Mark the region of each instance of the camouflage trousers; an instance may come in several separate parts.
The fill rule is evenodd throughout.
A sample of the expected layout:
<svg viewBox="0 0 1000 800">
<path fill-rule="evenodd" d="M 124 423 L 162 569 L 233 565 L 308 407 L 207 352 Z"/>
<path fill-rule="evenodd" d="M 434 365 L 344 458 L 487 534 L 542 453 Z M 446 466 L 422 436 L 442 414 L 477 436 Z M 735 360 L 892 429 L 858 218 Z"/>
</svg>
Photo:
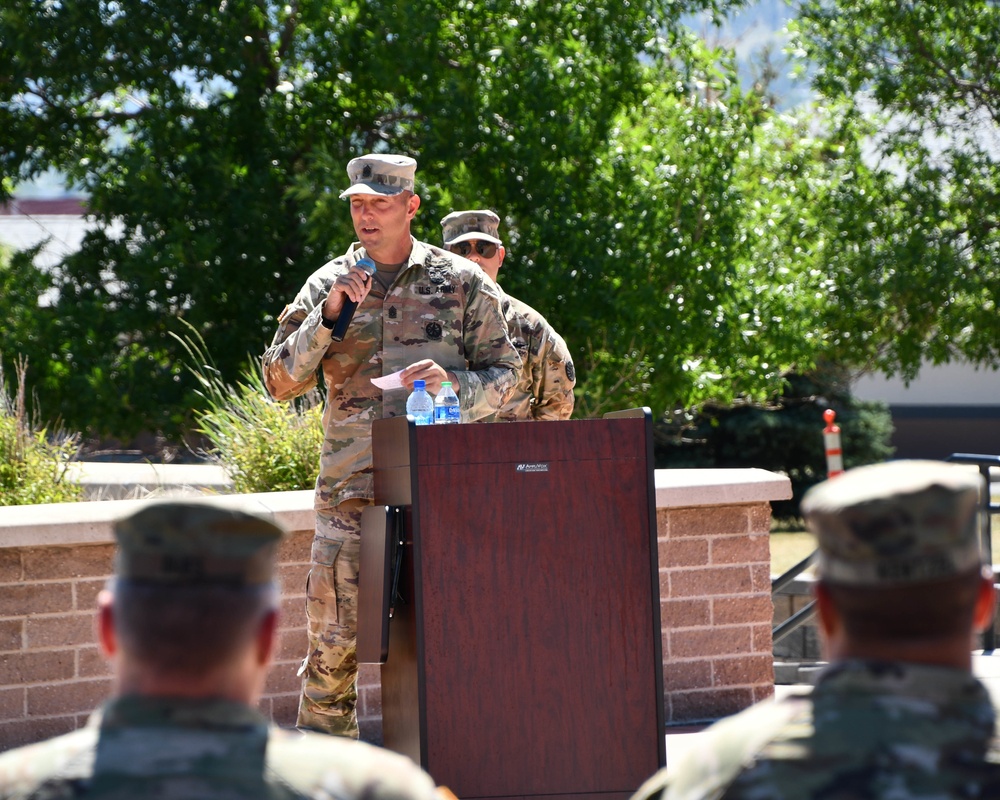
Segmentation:
<svg viewBox="0 0 1000 800">
<path fill-rule="evenodd" d="M 356 710 L 358 665 L 356 655 L 358 588 L 361 520 L 361 510 L 372 502 L 362 499 L 344 501 L 334 508 L 318 511 L 306 593 L 306 610 L 308 626 L 308 651 L 299 672 L 303 679 L 297 722 L 299 728 L 355 738 L 359 736 Z"/>
</svg>

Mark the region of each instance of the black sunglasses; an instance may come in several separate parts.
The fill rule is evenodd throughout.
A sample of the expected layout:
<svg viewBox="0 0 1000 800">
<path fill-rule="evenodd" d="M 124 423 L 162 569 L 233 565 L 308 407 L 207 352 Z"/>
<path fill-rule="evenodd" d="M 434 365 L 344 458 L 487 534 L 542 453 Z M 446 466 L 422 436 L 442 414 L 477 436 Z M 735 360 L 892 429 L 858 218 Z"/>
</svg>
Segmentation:
<svg viewBox="0 0 1000 800">
<path fill-rule="evenodd" d="M 477 240 L 475 244 L 476 252 L 482 257 L 487 258 L 491 258 L 496 254 L 498 245 L 492 242 L 481 240 Z M 471 241 L 464 241 L 449 246 L 450 251 L 458 254 L 463 257 L 468 257 L 473 250 Z"/>
</svg>

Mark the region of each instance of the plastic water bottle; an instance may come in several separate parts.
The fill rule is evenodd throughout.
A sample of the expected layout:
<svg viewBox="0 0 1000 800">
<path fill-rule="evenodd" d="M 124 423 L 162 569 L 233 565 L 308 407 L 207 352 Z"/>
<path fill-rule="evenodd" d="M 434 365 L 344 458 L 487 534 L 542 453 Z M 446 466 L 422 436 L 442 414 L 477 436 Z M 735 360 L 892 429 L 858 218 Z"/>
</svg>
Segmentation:
<svg viewBox="0 0 1000 800">
<path fill-rule="evenodd" d="M 451 381 L 444 381 L 441 390 L 434 398 L 434 424 L 457 424 L 461 422 L 461 416 L 458 397 L 453 390 Z"/>
<path fill-rule="evenodd" d="M 426 381 L 418 379 L 414 381 L 414 389 L 407 399 L 406 406 L 407 414 L 413 416 L 416 425 L 429 425 L 434 423 L 435 404 L 431 396 L 426 390 Z"/>
</svg>

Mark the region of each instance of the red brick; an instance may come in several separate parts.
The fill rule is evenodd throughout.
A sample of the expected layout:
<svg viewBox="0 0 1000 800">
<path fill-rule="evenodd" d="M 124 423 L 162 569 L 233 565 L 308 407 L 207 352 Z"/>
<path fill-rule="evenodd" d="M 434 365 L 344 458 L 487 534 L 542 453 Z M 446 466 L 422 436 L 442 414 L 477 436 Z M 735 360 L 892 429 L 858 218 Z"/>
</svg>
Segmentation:
<svg viewBox="0 0 1000 800">
<path fill-rule="evenodd" d="M 0 616 L 9 617 L 23 615 L 27 609 L 33 614 L 55 613 L 72 610 L 73 600 L 71 586 L 67 583 L 29 583 L 16 586 L 6 586 L 0 593 Z"/>
<path fill-rule="evenodd" d="M 772 626 L 768 625 L 754 625 L 752 628 L 752 642 L 753 652 L 758 653 L 764 653 L 773 654 Z"/>
<path fill-rule="evenodd" d="M 705 538 L 689 538 L 669 541 L 661 545 L 659 555 L 659 567 L 666 568 L 696 566 L 701 566 L 709 564 L 709 540 Z"/>
<path fill-rule="evenodd" d="M 661 626 L 672 629 L 709 626 L 712 622 L 711 605 L 709 599 L 688 599 L 676 600 L 672 599 L 661 603 Z"/>
<path fill-rule="evenodd" d="M 735 658 L 719 658 L 712 661 L 713 678 L 712 683 L 713 687 L 756 685 L 769 683 L 774 684 L 773 657 L 766 655 L 749 655 Z"/>
<path fill-rule="evenodd" d="M 712 678 L 711 663 L 707 660 L 693 660 L 689 661 L 673 661 L 664 666 L 664 693 L 670 693 L 685 690 L 709 688 L 712 684 Z"/>
<path fill-rule="evenodd" d="M 21 551 L 18 547 L 10 549 L 4 548 L 0 550 L 0 584 L 15 583 L 20 583 L 23 579 Z"/>
<path fill-rule="evenodd" d="M 106 701 L 111 694 L 113 686 L 112 681 L 103 679 L 42 686 L 28 687 L 27 694 L 28 716 L 46 716 L 82 713 L 88 713 Z"/>
<path fill-rule="evenodd" d="M 297 532 L 285 539 L 279 548 L 278 559 L 281 563 L 309 563 L 311 559 L 311 547 L 314 534 L 311 530 L 307 532 Z"/>
<path fill-rule="evenodd" d="M 14 722 L 5 722 L 0 728 L 0 751 L 24 746 L 52 738 L 75 730 L 78 726 L 74 717 L 70 716 Z"/>
<path fill-rule="evenodd" d="M 716 625 L 724 625 L 766 622 L 773 619 L 773 609 L 771 595 L 753 595 L 728 598 L 715 598 L 711 599 L 712 615 L 711 622 Z"/>
<path fill-rule="evenodd" d="M 0 655 L 0 685 L 14 685 L 35 684 L 48 681 L 67 680 L 75 677 L 75 658 L 72 650 L 60 649 L 47 651 L 30 651 Z"/>
<path fill-rule="evenodd" d="M 671 509 L 665 509 L 661 508 L 656 510 L 656 517 L 657 535 L 660 540 L 670 539 L 670 529 Z"/>
<path fill-rule="evenodd" d="M 660 569 L 658 572 L 659 596 L 662 601 L 672 597 L 670 583 L 671 571 L 664 569 Z"/>
<path fill-rule="evenodd" d="M 772 516 L 770 503 L 752 504 L 748 509 L 748 516 L 750 531 L 755 534 L 759 533 L 764 534 L 769 534 L 771 525 Z"/>
<path fill-rule="evenodd" d="M 711 553 L 710 564 L 729 564 L 740 563 L 744 564 L 761 563 L 770 564 L 770 556 L 769 537 L 765 535 L 761 536 L 746 536 L 734 537 L 711 537 Z"/>
<path fill-rule="evenodd" d="M 292 596 L 304 597 L 305 591 L 306 581 L 310 567 L 310 564 L 294 564 L 278 566 L 277 575 L 283 597 L 294 597 Z"/>
<path fill-rule="evenodd" d="M 82 647 L 77 652 L 77 676 L 84 678 L 106 677 L 112 675 L 112 667 L 110 663 L 103 655 L 98 647 Z"/>
<path fill-rule="evenodd" d="M 682 630 L 670 632 L 671 654 L 672 658 L 693 658 L 717 656 L 727 656 L 751 652 L 752 641 L 751 637 L 752 631 L 747 625 L 738 627 Z"/>
<path fill-rule="evenodd" d="M 748 594 L 752 591 L 751 570 L 745 566 L 734 566 L 684 570 L 678 570 L 670 572 L 670 596 L 676 598 L 699 597 L 718 595 Z"/>
<path fill-rule="evenodd" d="M 718 720 L 742 710 L 753 704 L 754 700 L 753 690 L 749 688 L 738 688 L 734 689 L 715 689 L 671 694 L 671 722 Z"/>
<path fill-rule="evenodd" d="M 754 701 L 756 703 L 774 697 L 774 683 L 770 683 L 753 687 Z"/>
<path fill-rule="evenodd" d="M 113 545 L 80 545 L 69 547 L 30 548 L 24 550 L 24 579 L 29 581 L 36 580 L 54 580 L 66 578 L 79 578 L 111 575 L 114 550 Z"/>
<path fill-rule="evenodd" d="M 299 692 L 301 687 L 301 678 L 295 674 L 297 670 L 289 665 L 275 665 L 268 671 L 264 689 L 264 694 L 279 694 Z"/>
<path fill-rule="evenodd" d="M 723 534 L 740 535 L 748 533 L 748 506 L 725 506 L 721 507 L 708 507 L 677 509 L 672 510 L 670 521 L 671 538 L 695 536 L 711 536 Z"/>
<path fill-rule="evenodd" d="M 25 689 L 20 687 L 0 689 L 0 719 L 7 720 L 24 718 L 25 714 Z M 8 724 L 4 722 L 4 725 L 0 725 L 0 732 Z"/>
<path fill-rule="evenodd" d="M 301 660 L 306 654 L 308 643 L 304 628 L 284 628 L 279 631 L 279 639 L 275 654 L 276 660 Z"/>
<path fill-rule="evenodd" d="M 92 644 L 96 643 L 95 619 L 93 614 L 75 614 L 71 615 L 46 617 L 29 617 L 26 621 L 26 640 L 28 648 L 39 648 L 58 647 L 85 644 Z"/>
<path fill-rule="evenodd" d="M 283 597 L 280 603 L 280 619 L 279 624 L 283 627 L 305 628 L 306 618 L 303 598 L 299 597 Z"/>
<path fill-rule="evenodd" d="M 75 608 L 80 611 L 89 612 L 93 612 L 97 607 L 97 598 L 99 594 L 107 585 L 107 580 L 103 579 L 87 580 L 75 581 L 73 585 L 75 594 Z"/>
<path fill-rule="evenodd" d="M 23 638 L 24 622 L 20 619 L 13 619 L 9 620 L 0 620 L 0 652 L 20 650 L 23 645 Z"/>
<path fill-rule="evenodd" d="M 770 564 L 769 563 L 759 563 L 750 565 L 752 583 L 754 592 L 757 592 L 770 594 L 771 581 L 770 570 Z"/>
<path fill-rule="evenodd" d="M 262 713 L 280 727 L 294 727 L 297 716 L 297 712 L 299 697 L 298 693 L 292 694 L 268 695 L 263 698 L 258 707 Z"/>
</svg>

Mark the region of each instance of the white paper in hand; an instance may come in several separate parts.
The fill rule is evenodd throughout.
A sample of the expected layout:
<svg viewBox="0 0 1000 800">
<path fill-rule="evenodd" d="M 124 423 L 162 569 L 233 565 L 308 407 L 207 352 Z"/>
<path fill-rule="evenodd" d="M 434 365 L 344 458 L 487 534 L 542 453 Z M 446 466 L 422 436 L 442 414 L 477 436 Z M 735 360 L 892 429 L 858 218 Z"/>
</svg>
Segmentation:
<svg viewBox="0 0 1000 800">
<path fill-rule="evenodd" d="M 400 370 L 389 375 L 378 378 L 373 378 L 372 383 L 383 390 L 383 391 L 393 389 L 403 388 L 403 384 L 400 378 L 402 370 Z"/>
</svg>

